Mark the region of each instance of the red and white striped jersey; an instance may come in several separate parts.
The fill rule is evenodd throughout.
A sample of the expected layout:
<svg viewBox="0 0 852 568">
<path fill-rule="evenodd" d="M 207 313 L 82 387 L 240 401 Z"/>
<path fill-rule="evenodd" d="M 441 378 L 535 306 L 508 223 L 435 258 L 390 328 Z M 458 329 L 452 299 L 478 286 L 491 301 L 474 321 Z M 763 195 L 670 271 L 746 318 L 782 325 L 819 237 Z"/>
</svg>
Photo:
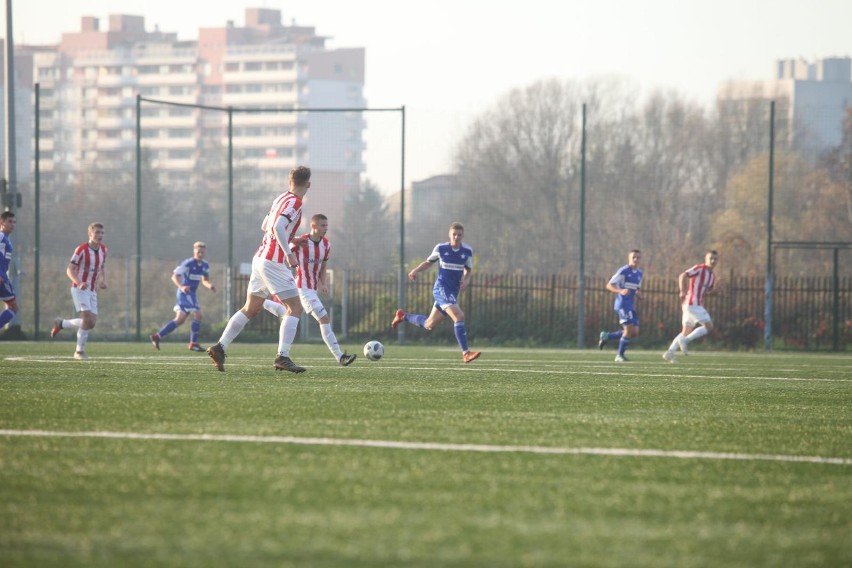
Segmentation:
<svg viewBox="0 0 852 568">
<path fill-rule="evenodd" d="M 302 199 L 289 191 L 278 196 L 274 201 L 263 223 L 264 237 L 255 255 L 271 261 L 281 263 L 285 262 L 287 243 L 282 247 L 278 242 L 273 231 L 275 224 L 282 215 L 288 221 L 285 232 L 288 239 L 293 238 L 301 222 Z"/>
<path fill-rule="evenodd" d="M 310 238 L 310 234 L 306 234 L 299 238 L 306 238 L 305 244 L 297 247 L 291 245 L 291 249 L 297 258 L 298 264 L 298 270 L 296 279 L 298 288 L 303 289 L 317 289 L 319 282 L 319 277 L 321 273 L 322 263 L 328 260 L 331 248 L 328 239 L 324 237 L 317 243 Z"/>
<path fill-rule="evenodd" d="M 69 262 L 76 266 L 76 275 L 79 282 L 86 282 L 90 290 L 96 291 L 97 280 L 102 274 L 108 253 L 108 248 L 102 242 L 97 249 L 92 247 L 87 242 L 78 246 L 75 250 Z M 78 288 L 77 284 L 73 284 L 73 287 Z"/>
<path fill-rule="evenodd" d="M 704 264 L 700 264 L 694 266 L 685 272 L 689 277 L 689 287 L 684 302 L 685 305 L 690 305 L 703 306 L 704 297 L 706 293 L 714 287 L 716 279 L 714 272 Z"/>
</svg>

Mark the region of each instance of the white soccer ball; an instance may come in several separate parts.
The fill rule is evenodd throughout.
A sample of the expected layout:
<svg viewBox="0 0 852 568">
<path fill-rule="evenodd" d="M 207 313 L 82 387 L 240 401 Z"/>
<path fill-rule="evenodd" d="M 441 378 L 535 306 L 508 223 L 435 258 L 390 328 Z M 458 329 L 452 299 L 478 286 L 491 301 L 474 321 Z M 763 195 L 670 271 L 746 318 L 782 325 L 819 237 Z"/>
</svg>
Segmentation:
<svg viewBox="0 0 852 568">
<path fill-rule="evenodd" d="M 371 361 L 378 361 L 383 357 L 384 353 L 384 347 L 382 343 L 378 341 L 373 340 L 368 342 L 364 346 L 363 352 L 365 357 Z"/>
</svg>

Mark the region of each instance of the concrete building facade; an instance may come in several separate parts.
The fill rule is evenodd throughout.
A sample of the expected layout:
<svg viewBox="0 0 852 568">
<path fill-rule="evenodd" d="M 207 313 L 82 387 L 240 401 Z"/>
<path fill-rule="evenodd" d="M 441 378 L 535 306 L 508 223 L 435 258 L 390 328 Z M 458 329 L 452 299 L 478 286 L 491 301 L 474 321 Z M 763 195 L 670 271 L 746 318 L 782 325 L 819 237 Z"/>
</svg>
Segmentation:
<svg viewBox="0 0 852 568">
<path fill-rule="evenodd" d="M 789 133 L 793 147 L 812 155 L 838 145 L 842 138 L 843 126 L 848 110 L 852 108 L 852 57 L 835 57 L 822 59 L 811 62 L 801 59 L 778 60 L 775 65 L 775 78 L 770 80 L 740 81 L 729 81 L 722 84 L 718 97 L 723 103 L 758 99 L 778 101 L 781 114 L 778 119 L 785 126 L 784 131 Z"/>
<path fill-rule="evenodd" d="M 198 107 L 235 108 L 232 117 L 234 164 L 240 171 L 240 187 L 262 199 L 285 187 L 289 169 L 297 164 L 307 164 L 315 171 L 314 184 L 324 190 L 308 196 L 314 210 L 338 216 L 346 192 L 358 187 L 364 168 L 363 113 L 304 113 L 299 108 L 364 108 L 364 48 L 328 49 L 313 27 L 282 24 L 280 10 L 250 7 L 245 13 L 245 25 L 200 29 L 196 40 L 180 41 L 173 32 L 147 31 L 142 16 L 110 15 L 105 30 L 98 17 L 84 16 L 79 31 L 64 33 L 57 46 L 24 46 L 16 51 L 26 53 L 31 70 L 18 70 L 19 82 L 25 73 L 41 86 L 41 174 L 62 183 L 94 164 L 99 168 L 122 167 L 135 162 L 137 94 L 143 97 L 140 119 L 142 147 L 164 187 L 204 191 L 206 179 L 226 171 L 229 112 Z M 178 104 L 160 104 L 144 100 L 153 99 Z"/>
</svg>

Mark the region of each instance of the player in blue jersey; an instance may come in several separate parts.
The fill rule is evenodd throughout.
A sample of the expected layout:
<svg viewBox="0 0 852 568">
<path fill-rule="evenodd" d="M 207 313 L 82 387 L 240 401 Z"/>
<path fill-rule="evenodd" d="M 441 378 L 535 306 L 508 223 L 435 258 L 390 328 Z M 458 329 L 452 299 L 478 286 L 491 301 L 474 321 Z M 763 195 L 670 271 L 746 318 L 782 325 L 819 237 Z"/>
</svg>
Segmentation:
<svg viewBox="0 0 852 568">
<path fill-rule="evenodd" d="M 2 328 L 13 319 L 19 308 L 8 271 L 13 251 L 11 242 L 8 236 L 14 231 L 16 221 L 14 213 L 10 211 L 5 211 L 0 216 L 0 300 L 5 303 L 6 309 L 0 312 L 0 328 Z"/>
<path fill-rule="evenodd" d="M 215 294 L 216 288 L 209 279 L 209 264 L 204 258 L 206 254 L 206 246 L 204 242 L 198 241 L 193 244 L 193 257 L 186 259 L 174 269 L 171 278 L 172 282 L 177 286 L 175 310 L 177 316 L 168 322 L 157 332 L 149 336 L 151 342 L 158 351 L 162 338 L 172 332 L 186 320 L 189 314 L 193 316 L 190 333 L 189 350 L 200 352 L 204 350 L 199 343 L 199 334 L 201 326 L 202 312 L 197 299 L 197 289 L 201 283 Z"/>
<path fill-rule="evenodd" d="M 421 314 L 407 314 L 403 309 L 398 309 L 390 326 L 395 330 L 402 320 L 430 331 L 448 316 L 454 321 L 455 336 L 462 351 L 463 361 L 468 363 L 478 358 L 482 352 L 469 350 L 463 312 L 458 305 L 458 296 L 471 282 L 473 249 L 462 242 L 465 228 L 458 222 L 452 224 L 449 230 L 450 241 L 436 245 L 429 257 L 408 274 L 410 280 L 415 281 L 419 273 L 430 268 L 435 262 L 439 263 L 438 275 L 433 288 L 434 305 L 428 317 Z"/>
<path fill-rule="evenodd" d="M 623 326 L 622 330 L 610 332 L 600 331 L 598 348 L 602 350 L 608 341 L 618 339 L 618 353 L 615 359 L 616 363 L 629 361 L 625 355 L 627 349 L 632 339 L 639 335 L 639 317 L 635 307 L 635 299 L 641 284 L 643 272 L 637 267 L 642 255 L 639 250 L 634 249 L 628 253 L 628 264 L 620 268 L 610 280 L 605 288 L 616 294 L 614 308 L 619 318 L 619 323 Z"/>
</svg>

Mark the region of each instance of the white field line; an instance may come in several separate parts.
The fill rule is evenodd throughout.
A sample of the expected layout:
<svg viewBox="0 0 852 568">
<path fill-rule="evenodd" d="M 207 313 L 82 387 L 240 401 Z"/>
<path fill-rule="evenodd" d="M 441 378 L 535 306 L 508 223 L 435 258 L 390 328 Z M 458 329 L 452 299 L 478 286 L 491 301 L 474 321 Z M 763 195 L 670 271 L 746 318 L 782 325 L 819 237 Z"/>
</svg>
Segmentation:
<svg viewBox="0 0 852 568">
<path fill-rule="evenodd" d="M 431 451 L 495 453 L 522 453 L 556 455 L 587 455 L 625 457 L 673 458 L 682 459 L 758 461 L 844 465 L 852 465 L 852 458 L 791 455 L 725 453 L 692 451 L 671 451 L 651 449 L 521 446 L 441 443 L 427 442 L 405 442 L 382 440 L 371 440 L 277 436 L 147 433 L 125 432 L 68 432 L 33 430 L 0 430 L 0 436 L 27 437 L 84 438 L 208 442 L 257 443 L 320 446 L 338 446 Z"/>
<path fill-rule="evenodd" d="M 643 371 L 654 367 L 621 367 L 621 371 L 600 371 L 590 370 L 586 363 L 579 363 L 580 368 L 568 370 L 564 369 L 554 369 L 550 370 L 504 367 L 484 367 L 480 365 L 455 368 L 454 371 L 472 373 L 503 372 L 573 376 L 578 375 L 629 378 L 649 378 L 735 380 L 788 381 L 803 382 L 852 382 L 852 378 L 814 378 L 753 376 L 721 377 L 717 375 L 689 374 L 679 373 L 674 370 L 668 373 L 652 373 Z M 190 362 L 197 362 L 209 368 L 210 364 L 206 358 L 190 355 L 188 356 L 132 356 L 126 357 L 106 356 L 83 362 L 73 360 L 67 356 L 22 356 L 6 357 L 5 360 L 23 362 L 89 364 L 95 362 L 99 363 L 124 365 L 129 361 L 162 366 L 183 366 Z M 434 372 L 446 371 L 447 367 L 389 365 L 385 362 L 376 363 L 364 361 L 363 365 L 349 367 L 346 372 L 385 369 Z M 256 358 L 237 357 L 232 360 L 228 358 L 227 364 L 240 368 L 271 368 L 270 364 L 256 363 Z M 298 359 L 302 362 L 321 362 L 316 368 L 330 367 L 337 368 L 334 364 L 328 361 L 329 357 L 307 357 Z M 750 369 L 724 369 L 728 371 L 750 371 Z M 508 360 L 506 364 L 518 364 Z M 422 360 L 412 359 L 412 363 Z M 660 365 L 668 368 L 672 365 Z"/>
</svg>

